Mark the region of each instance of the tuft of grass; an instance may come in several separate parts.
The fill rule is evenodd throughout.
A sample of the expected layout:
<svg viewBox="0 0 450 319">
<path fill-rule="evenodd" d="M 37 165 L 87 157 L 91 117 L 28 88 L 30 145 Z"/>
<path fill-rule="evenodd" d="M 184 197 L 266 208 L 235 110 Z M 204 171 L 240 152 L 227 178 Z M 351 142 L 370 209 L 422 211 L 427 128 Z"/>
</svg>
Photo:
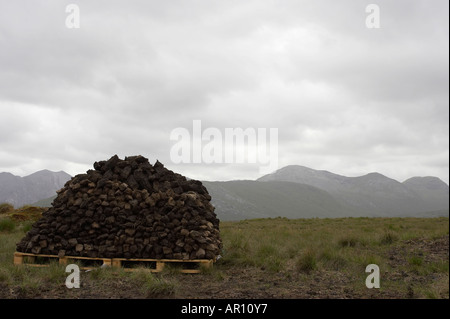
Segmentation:
<svg viewBox="0 0 450 319">
<path fill-rule="evenodd" d="M 201 274 L 204 275 L 210 276 L 215 281 L 220 281 L 218 282 L 224 281 L 226 277 L 225 273 L 221 270 L 216 268 L 217 267 L 201 267 Z"/>
<path fill-rule="evenodd" d="M 149 280 L 151 280 L 150 277 L 153 277 L 153 274 L 144 268 L 137 268 L 131 272 L 130 276 L 130 280 L 135 284 L 140 286 L 144 284 Z"/>
<path fill-rule="evenodd" d="M 327 269 L 338 271 L 346 268 L 349 264 L 348 257 L 340 251 L 334 250 L 328 249 L 330 250 L 325 250 L 320 254 L 319 259 L 323 264 L 323 266 Z"/>
<path fill-rule="evenodd" d="M 33 276 L 26 276 L 23 281 L 20 282 L 18 286 L 19 294 L 20 298 L 27 298 L 28 295 L 34 295 L 38 294 L 44 282 L 42 278 Z"/>
<path fill-rule="evenodd" d="M 427 268 L 428 268 L 430 273 L 438 273 L 449 274 L 449 260 L 447 259 L 448 260 L 443 260 L 434 262 L 427 264 Z"/>
<path fill-rule="evenodd" d="M 0 221 L 0 231 L 11 232 L 16 228 L 16 224 L 15 223 L 12 219 L 8 218 L 1 218 Z"/>
<path fill-rule="evenodd" d="M 350 258 L 352 262 L 354 267 L 353 269 L 358 272 L 362 274 L 365 274 L 365 270 L 367 266 L 367 265 L 372 264 L 378 265 L 381 269 L 386 269 L 388 268 L 384 259 L 383 256 L 377 254 L 377 253 L 366 251 L 365 251 L 353 256 L 348 257 Z"/>
<path fill-rule="evenodd" d="M 281 271 L 283 267 L 283 259 L 279 251 L 276 247 L 269 243 L 263 243 L 256 251 L 254 263 L 259 266 L 263 269 L 275 272 Z"/>
<path fill-rule="evenodd" d="M 9 284 L 11 281 L 11 276 L 9 270 L 4 268 L 0 268 L 0 283 L 4 283 Z"/>
<path fill-rule="evenodd" d="M 316 269 L 317 269 L 317 260 L 316 255 L 314 251 L 310 249 L 307 249 L 298 257 L 296 263 L 296 267 L 299 272 L 303 272 L 308 273 Z"/>
<path fill-rule="evenodd" d="M 449 277 L 448 272 L 445 277 L 438 281 L 433 282 L 433 284 L 429 285 L 431 286 L 424 289 L 423 290 L 423 294 L 425 298 L 432 299 L 448 299 L 449 297 Z"/>
<path fill-rule="evenodd" d="M 173 295 L 176 293 L 178 286 L 178 282 L 174 279 L 170 278 L 158 277 L 154 276 L 152 280 L 147 282 L 145 286 L 145 287 L 147 291 L 147 297 L 149 298 L 155 296 L 161 296 L 159 295 L 168 296 Z"/>
<path fill-rule="evenodd" d="M 358 240 L 356 237 L 352 236 L 346 236 L 348 237 L 343 237 L 338 240 L 338 245 L 341 247 L 354 247 L 357 245 L 358 241 Z"/>
<path fill-rule="evenodd" d="M 99 268 L 96 268 L 89 270 L 88 273 L 91 279 L 101 281 L 99 280 L 104 280 L 109 278 L 108 274 L 106 270 L 107 269 Z"/>
<path fill-rule="evenodd" d="M 168 296 L 173 295 L 177 292 L 178 285 L 177 281 L 170 276 L 166 277 L 161 274 L 158 276 L 152 273 L 148 269 L 142 268 L 135 268 L 137 269 L 131 273 L 131 279 L 135 284 L 139 286 L 148 299 L 157 296 Z"/>
<path fill-rule="evenodd" d="M 395 233 L 391 231 L 386 231 L 380 238 L 379 240 L 380 244 L 385 245 L 390 245 L 397 241 L 399 238 L 399 236 Z"/>
<path fill-rule="evenodd" d="M 56 284 L 60 283 L 65 282 L 65 278 L 69 275 L 65 271 L 65 266 L 60 264 L 57 260 L 52 260 L 52 261 L 48 263 L 48 267 L 43 267 L 36 270 L 36 273 L 39 273 L 39 276 L 44 282 Z"/>
<path fill-rule="evenodd" d="M 238 254 L 245 254 L 249 249 L 249 240 L 244 234 L 240 232 L 236 232 L 230 237 L 230 241 L 228 247 L 229 250 L 233 251 Z"/>
<path fill-rule="evenodd" d="M 408 259 L 408 263 L 413 266 L 420 266 L 422 265 L 424 260 L 423 259 L 422 257 L 418 256 L 413 256 Z"/>
</svg>

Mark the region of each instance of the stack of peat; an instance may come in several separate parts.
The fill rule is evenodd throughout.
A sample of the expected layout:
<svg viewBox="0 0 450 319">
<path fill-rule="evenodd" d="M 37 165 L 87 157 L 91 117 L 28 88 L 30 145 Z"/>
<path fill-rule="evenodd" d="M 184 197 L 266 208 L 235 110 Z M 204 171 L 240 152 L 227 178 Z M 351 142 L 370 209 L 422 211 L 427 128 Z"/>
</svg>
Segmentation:
<svg viewBox="0 0 450 319">
<path fill-rule="evenodd" d="M 17 245 L 17 252 L 65 256 L 77 256 L 95 258 L 133 258 L 190 260 L 195 259 L 214 259 L 219 253 L 222 247 L 219 231 L 219 221 L 210 202 L 211 198 L 206 189 L 200 181 L 190 180 L 167 169 L 158 161 L 152 166 L 145 157 L 140 156 L 126 157 L 123 161 L 115 155 L 111 159 L 94 163 L 94 169 L 73 177 L 58 193 L 50 208 Z"/>
</svg>

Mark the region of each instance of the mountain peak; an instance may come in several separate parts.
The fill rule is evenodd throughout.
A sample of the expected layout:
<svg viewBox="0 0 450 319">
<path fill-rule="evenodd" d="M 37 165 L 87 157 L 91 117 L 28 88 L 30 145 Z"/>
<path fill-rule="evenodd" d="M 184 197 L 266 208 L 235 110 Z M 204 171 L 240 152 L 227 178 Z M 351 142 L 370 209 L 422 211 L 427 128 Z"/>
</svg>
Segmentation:
<svg viewBox="0 0 450 319">
<path fill-rule="evenodd" d="M 281 181 L 298 183 L 310 185 L 326 191 L 333 192 L 340 188 L 342 185 L 347 183 L 348 177 L 343 176 L 329 172 L 330 171 L 312 169 L 304 166 L 296 165 L 290 165 L 280 169 L 273 173 L 263 176 L 257 180 L 261 182 L 274 181 Z"/>
<path fill-rule="evenodd" d="M 27 177 L 31 176 L 48 175 L 70 175 L 65 172 L 61 170 L 62 171 L 53 171 L 46 169 L 42 169 L 44 170 L 40 170 L 26 176 Z"/>
<path fill-rule="evenodd" d="M 55 172 L 45 169 L 36 172 L 24 177 L 16 176 L 10 173 L 0 173 L 0 202 L 7 202 L 17 207 L 33 203 L 44 198 L 47 198 L 55 194 L 57 190 L 61 188 L 71 177 L 71 176 L 63 171 Z"/>
<path fill-rule="evenodd" d="M 386 178 L 386 176 L 380 173 L 376 172 L 373 172 L 369 173 L 363 176 L 366 176 L 364 177 L 375 178 Z"/>
<path fill-rule="evenodd" d="M 332 176 L 338 176 L 343 177 L 345 176 L 338 175 L 325 170 L 318 170 L 310 168 L 305 166 L 297 165 L 289 165 L 279 169 L 273 173 L 265 175 L 258 179 L 258 181 L 279 180 L 291 181 L 295 181 L 295 179 L 299 177 L 312 176 L 319 176 L 323 175 Z M 283 178 L 294 179 L 294 180 L 286 180 Z"/>
<path fill-rule="evenodd" d="M 354 177 L 351 179 L 358 180 L 362 180 L 374 182 L 384 182 L 382 181 L 389 182 L 400 183 L 398 181 L 388 177 L 380 173 L 376 172 L 372 172 L 362 176 Z"/>
<path fill-rule="evenodd" d="M 440 178 L 432 176 L 427 176 L 421 177 L 417 176 L 408 179 L 403 182 L 403 184 L 409 187 L 413 187 L 417 188 L 418 187 L 427 189 L 432 190 L 447 190 L 448 192 L 449 187 L 446 183 L 441 180 Z"/>
</svg>

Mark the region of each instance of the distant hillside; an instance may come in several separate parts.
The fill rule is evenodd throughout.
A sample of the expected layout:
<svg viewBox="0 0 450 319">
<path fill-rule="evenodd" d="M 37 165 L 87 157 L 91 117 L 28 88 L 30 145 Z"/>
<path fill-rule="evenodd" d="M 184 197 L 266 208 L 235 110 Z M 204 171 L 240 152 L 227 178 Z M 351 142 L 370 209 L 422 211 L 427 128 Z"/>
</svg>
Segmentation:
<svg viewBox="0 0 450 319">
<path fill-rule="evenodd" d="M 335 174 L 325 171 L 315 170 L 301 166 L 292 165 L 283 168 L 271 174 L 266 175 L 258 179 L 259 182 L 278 181 L 286 181 L 311 185 L 327 192 L 335 198 L 342 206 L 346 207 L 351 211 L 355 211 L 368 216 L 411 216 L 422 215 L 427 212 L 444 212 L 443 215 L 448 215 L 449 203 L 449 186 L 436 177 L 414 177 L 402 183 L 378 173 L 371 173 L 358 177 L 348 177 Z"/>
<path fill-rule="evenodd" d="M 229 181 L 227 182 L 202 182 L 212 197 L 212 203 L 216 208 L 216 212 L 220 220 L 233 220 L 281 216 L 291 218 L 330 217 L 357 216 L 357 212 L 350 212 L 328 193 L 313 186 L 288 182 L 280 182 L 276 181 L 264 183 L 253 181 Z"/>
<path fill-rule="evenodd" d="M 27 176 L 23 177 L 16 176 L 10 173 L 0 173 L 0 202 L 6 202 L 18 207 L 36 202 L 37 201 L 54 195 L 58 189 L 62 188 L 66 181 L 68 181 L 71 177 L 70 175 L 62 171 L 58 172 L 54 172 L 47 170 L 42 170 Z"/>
<path fill-rule="evenodd" d="M 449 186 L 436 177 L 413 177 L 402 183 L 378 173 L 371 173 L 358 177 L 348 177 L 325 171 L 316 170 L 301 166 L 287 166 L 273 173 L 262 177 L 256 181 L 246 180 L 219 182 L 203 182 L 212 197 L 212 203 L 216 208 L 216 213 L 221 220 L 235 220 L 270 217 L 306 218 L 363 217 L 433 217 L 449 215 Z M 50 206 L 55 196 L 49 197 L 34 204 L 38 206 Z"/>
<path fill-rule="evenodd" d="M 53 200 L 57 197 L 56 193 L 55 195 L 48 198 L 43 199 L 36 202 L 34 202 L 30 204 L 31 206 L 44 207 L 48 207 L 52 206 L 52 204 Z"/>
<path fill-rule="evenodd" d="M 415 193 L 418 198 L 427 203 L 427 206 L 431 209 L 440 210 L 444 207 L 448 208 L 449 204 L 449 186 L 437 177 L 426 176 L 428 177 L 414 177 L 407 180 L 402 183 L 411 191 Z"/>
</svg>

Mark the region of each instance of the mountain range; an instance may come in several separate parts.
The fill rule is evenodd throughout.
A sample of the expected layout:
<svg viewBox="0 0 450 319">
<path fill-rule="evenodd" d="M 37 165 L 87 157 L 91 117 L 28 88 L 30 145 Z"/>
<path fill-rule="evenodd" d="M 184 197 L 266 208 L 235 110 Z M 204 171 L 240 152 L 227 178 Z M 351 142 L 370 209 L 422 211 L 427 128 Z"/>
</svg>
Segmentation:
<svg viewBox="0 0 450 319">
<path fill-rule="evenodd" d="M 47 198 L 56 194 L 56 190 L 60 189 L 71 177 L 70 175 L 62 171 L 58 172 L 54 172 L 47 170 L 42 170 L 24 177 L 16 176 L 10 173 L 4 172 L 0 173 L 0 203 L 9 203 L 15 206 L 16 208 L 24 205 L 33 203 L 44 198 Z"/>
<path fill-rule="evenodd" d="M 210 194 L 220 220 L 235 220 L 274 217 L 300 218 L 367 217 L 432 217 L 449 215 L 449 186 L 437 177 L 412 177 L 402 183 L 378 173 L 372 173 L 357 177 L 349 177 L 297 165 L 290 165 L 255 180 L 239 180 L 220 182 L 202 181 Z M 8 173 L 0 173 L 0 202 L 9 202 L 17 206 L 32 203 L 39 206 L 50 206 L 56 193 L 70 177 L 67 173 L 44 170 L 22 178 Z"/>
<path fill-rule="evenodd" d="M 449 203 L 449 186 L 437 177 L 412 177 L 402 183 L 378 173 L 370 173 L 366 175 L 357 177 L 348 177 L 321 170 L 316 170 L 302 166 L 292 165 L 280 169 L 274 173 L 261 177 L 256 181 L 263 182 L 280 181 L 297 183 L 311 186 L 326 192 L 336 199 L 339 204 L 334 210 L 336 214 L 340 212 L 339 208 L 343 208 L 345 216 L 413 216 L 448 215 Z M 331 214 L 333 210 L 330 206 L 328 210 Z"/>
</svg>

